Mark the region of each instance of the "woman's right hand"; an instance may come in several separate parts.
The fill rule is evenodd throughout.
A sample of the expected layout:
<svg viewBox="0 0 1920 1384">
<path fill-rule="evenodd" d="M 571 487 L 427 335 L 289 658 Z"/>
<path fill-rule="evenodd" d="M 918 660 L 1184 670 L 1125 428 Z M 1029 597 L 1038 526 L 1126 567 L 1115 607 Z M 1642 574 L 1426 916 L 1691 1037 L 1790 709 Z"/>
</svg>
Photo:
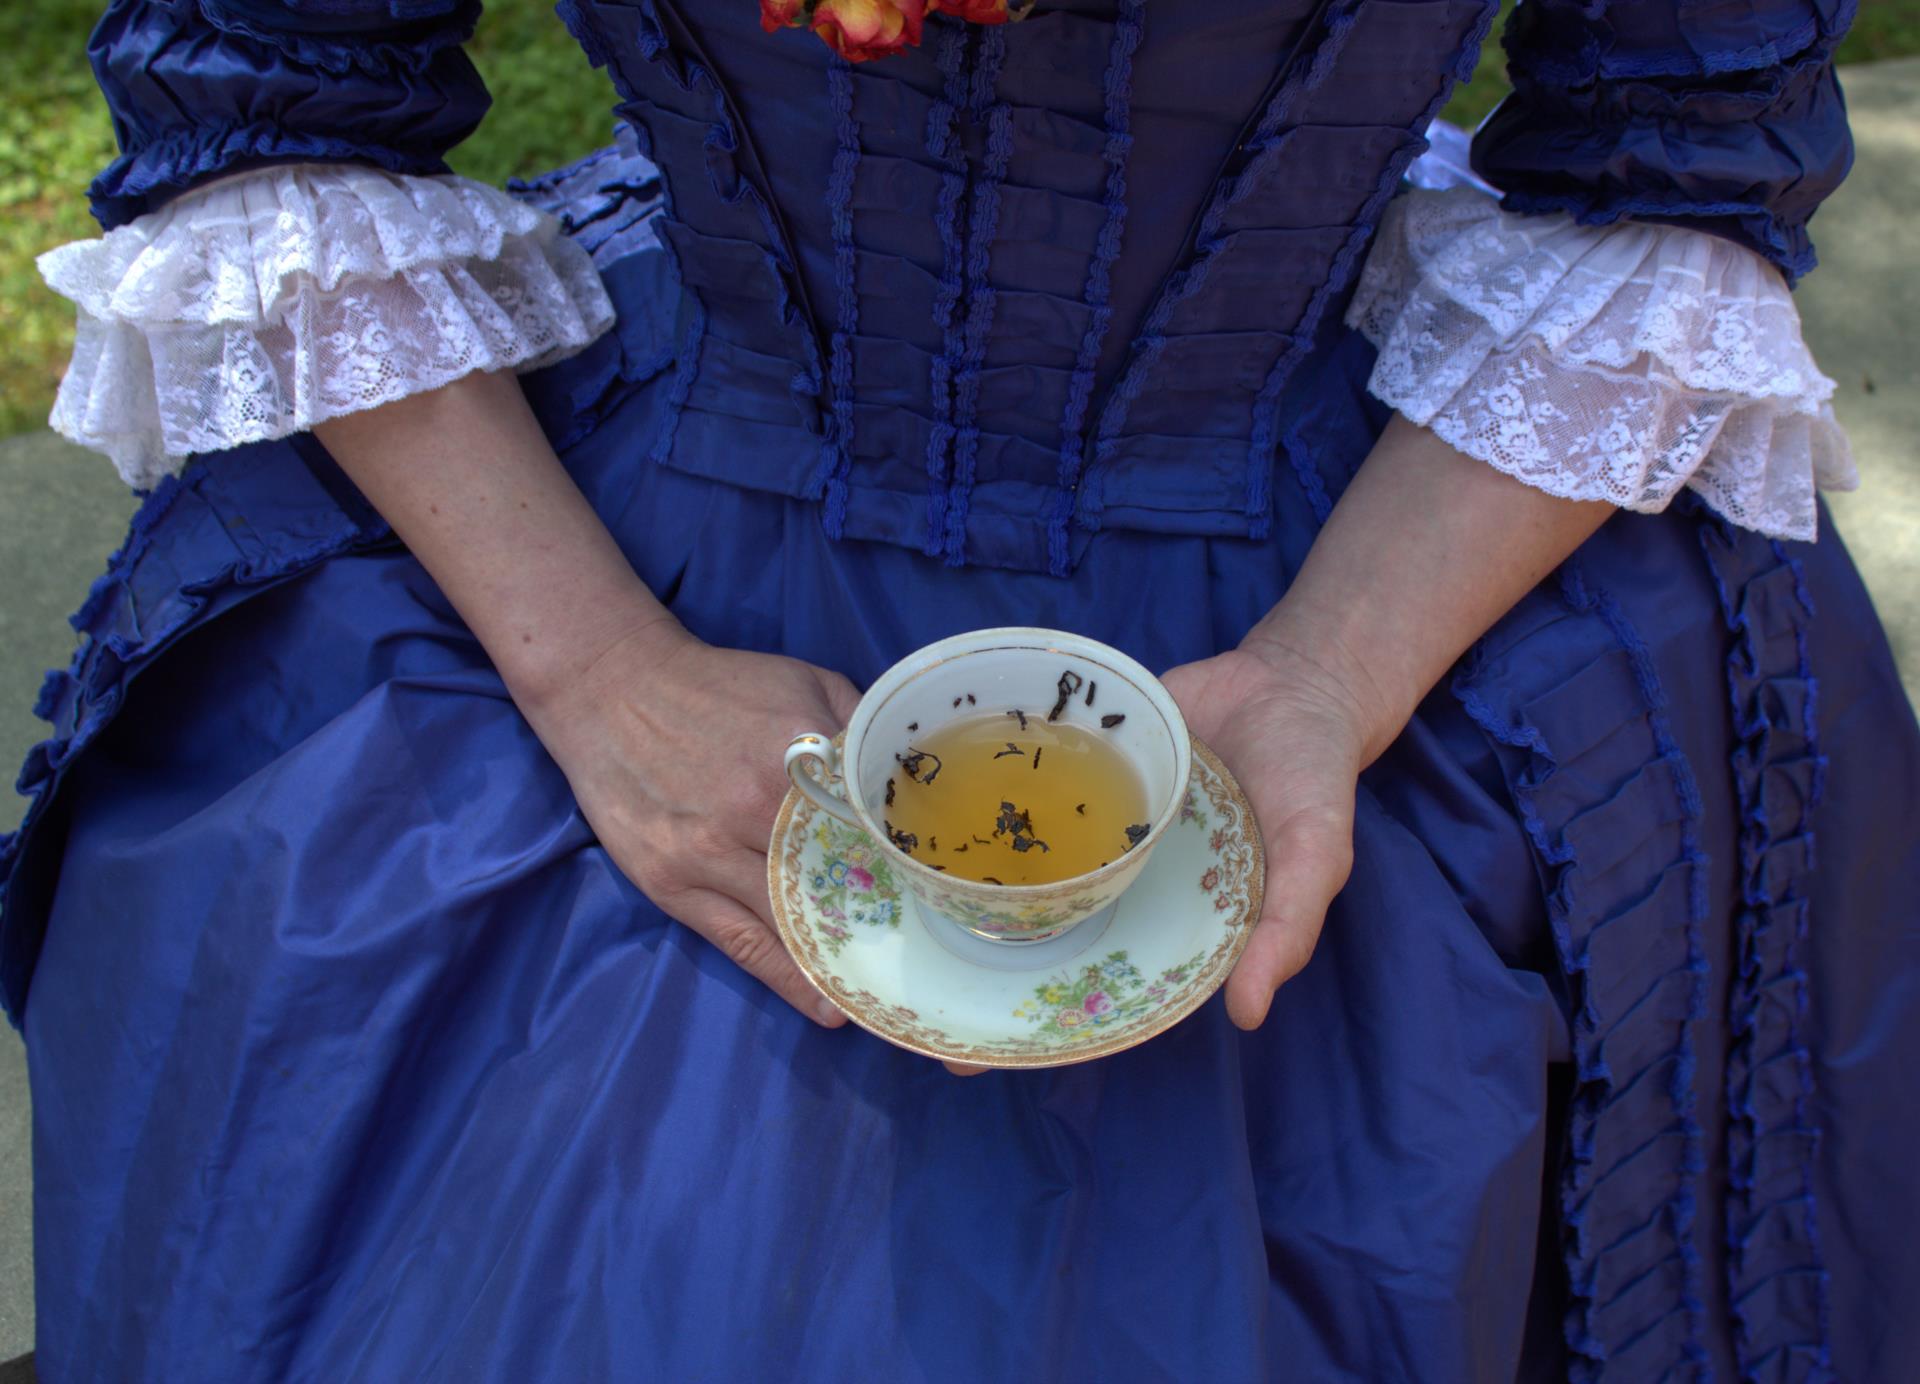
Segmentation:
<svg viewBox="0 0 1920 1384">
<path fill-rule="evenodd" d="M 833 732 L 845 723 L 859 697 L 845 677 L 786 658 L 709 647 L 688 634 L 649 591 L 552 450 L 511 372 L 468 375 L 444 387 L 325 422 L 314 431 L 430 572 L 492 657 L 517 705 L 566 775 L 587 820 L 620 869 L 662 909 L 698 932 L 808 1016 L 831 1028 L 845 1021 L 790 960 L 773 926 L 766 879 L 766 846 L 787 782 L 782 765 L 786 746 L 801 731 Z"/>
<path fill-rule="evenodd" d="M 563 770 L 590 825 L 621 871 L 666 913 L 693 929 L 810 1018 L 829 1028 L 845 1023 L 845 1016 L 821 995 L 789 957 L 774 926 L 767 886 L 767 846 L 788 783 L 781 761 L 789 740 L 805 730 L 832 733 L 846 723 L 860 695 L 842 675 L 792 659 L 707 646 L 669 618 L 653 620 L 615 638 L 583 673 L 521 707 Z"/>
</svg>

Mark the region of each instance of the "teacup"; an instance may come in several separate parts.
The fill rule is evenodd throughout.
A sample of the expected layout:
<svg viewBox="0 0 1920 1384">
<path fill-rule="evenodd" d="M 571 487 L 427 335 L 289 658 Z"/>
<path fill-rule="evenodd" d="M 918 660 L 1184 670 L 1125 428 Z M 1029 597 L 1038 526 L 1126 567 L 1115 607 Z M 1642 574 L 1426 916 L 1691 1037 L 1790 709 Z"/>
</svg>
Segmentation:
<svg viewBox="0 0 1920 1384">
<path fill-rule="evenodd" d="M 1064 631 L 1014 627 L 980 630 L 942 640 L 907 656 L 875 681 L 852 714 L 841 745 L 823 731 L 798 735 L 786 749 L 786 770 L 795 787 L 823 809 L 869 836 L 921 907 L 976 936 L 1000 943 L 1031 943 L 1053 938 L 1109 910 L 1141 874 L 1155 845 L 1180 812 L 1191 772 L 1191 739 L 1180 710 L 1162 684 L 1138 662 L 1097 641 Z M 1130 763 L 1145 791 L 1151 827 L 1132 848 L 1090 872 L 1048 884 L 1004 885 L 963 879 L 934 869 L 890 842 L 881 816 L 886 784 L 910 738 L 981 710 L 1015 707 L 1050 709 L 1064 672 L 1098 684 L 1099 714 L 1125 717 L 1110 730 L 1111 743 Z M 1065 714 L 1089 716 L 1076 696 Z"/>
</svg>

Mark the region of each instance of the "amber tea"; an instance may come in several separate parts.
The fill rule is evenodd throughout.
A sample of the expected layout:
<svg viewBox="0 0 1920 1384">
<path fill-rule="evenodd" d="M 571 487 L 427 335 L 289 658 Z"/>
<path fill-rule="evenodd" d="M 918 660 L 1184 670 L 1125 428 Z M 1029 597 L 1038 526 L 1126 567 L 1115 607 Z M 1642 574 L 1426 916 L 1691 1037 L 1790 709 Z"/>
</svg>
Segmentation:
<svg viewBox="0 0 1920 1384">
<path fill-rule="evenodd" d="M 1090 872 L 1120 856 L 1147 834 L 1149 819 L 1144 788 L 1132 765 L 1109 738 L 1120 717 L 1107 716 L 1099 727 L 1047 720 L 1047 713 L 1016 710 L 964 717 L 911 740 L 897 752 L 880 814 L 892 842 L 924 864 L 966 879 L 1009 886 L 1052 883 Z"/>
</svg>

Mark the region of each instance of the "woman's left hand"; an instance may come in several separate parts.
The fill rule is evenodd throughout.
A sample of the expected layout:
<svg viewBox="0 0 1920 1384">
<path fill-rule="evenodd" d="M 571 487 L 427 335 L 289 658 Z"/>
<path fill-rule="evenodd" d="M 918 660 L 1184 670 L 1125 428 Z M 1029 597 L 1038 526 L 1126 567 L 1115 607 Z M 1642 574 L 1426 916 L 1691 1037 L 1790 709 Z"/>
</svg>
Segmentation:
<svg viewBox="0 0 1920 1384">
<path fill-rule="evenodd" d="M 1369 730 L 1369 690 L 1334 672 L 1333 661 L 1308 641 L 1256 631 L 1236 650 L 1170 670 L 1164 678 L 1193 731 L 1229 766 L 1252 806 L 1266 851 L 1265 901 L 1256 928 L 1226 986 L 1227 1011 L 1236 1025 L 1250 1031 L 1263 1023 L 1276 990 L 1306 966 L 1318 939 L 1329 906 L 1348 878 L 1352 863 L 1356 784 L 1359 771 L 1378 749 Z"/>
</svg>

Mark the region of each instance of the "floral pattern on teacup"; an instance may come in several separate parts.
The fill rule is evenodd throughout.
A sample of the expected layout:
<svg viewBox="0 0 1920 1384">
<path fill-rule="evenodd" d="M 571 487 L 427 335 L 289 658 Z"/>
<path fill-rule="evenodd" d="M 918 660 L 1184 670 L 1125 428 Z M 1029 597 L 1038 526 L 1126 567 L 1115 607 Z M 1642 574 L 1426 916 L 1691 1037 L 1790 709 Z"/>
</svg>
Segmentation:
<svg viewBox="0 0 1920 1384">
<path fill-rule="evenodd" d="M 1177 819 L 1177 824 L 1191 823 L 1204 832 L 1210 826 L 1210 820 L 1205 810 L 1198 803 L 1198 788 L 1190 783 L 1182 802 L 1181 809 Z"/>
<path fill-rule="evenodd" d="M 821 856 L 806 876 L 806 896 L 813 906 L 817 929 L 827 950 L 836 957 L 852 936 L 854 927 L 899 927 L 903 905 L 891 865 L 863 830 L 846 826 L 822 812 L 814 835 L 821 848 Z"/>
<path fill-rule="evenodd" d="M 1117 897 L 1120 890 L 1111 888 L 1104 894 L 1089 893 L 1061 901 L 1049 901 L 1007 909 L 989 907 L 970 897 L 929 888 L 926 892 L 930 903 L 941 912 L 977 932 L 994 936 L 1027 938 L 1048 933 L 1090 915 Z"/>
<path fill-rule="evenodd" d="M 1049 978 L 1035 987 L 1032 996 L 1012 1011 L 1013 1016 L 1036 1027 L 1035 1038 L 1050 1044 L 1069 1044 L 1086 1041 L 1115 1024 L 1141 1019 L 1165 1004 L 1207 960 L 1205 950 L 1148 981 L 1124 950 L 1115 950 L 1103 960 Z"/>
</svg>

